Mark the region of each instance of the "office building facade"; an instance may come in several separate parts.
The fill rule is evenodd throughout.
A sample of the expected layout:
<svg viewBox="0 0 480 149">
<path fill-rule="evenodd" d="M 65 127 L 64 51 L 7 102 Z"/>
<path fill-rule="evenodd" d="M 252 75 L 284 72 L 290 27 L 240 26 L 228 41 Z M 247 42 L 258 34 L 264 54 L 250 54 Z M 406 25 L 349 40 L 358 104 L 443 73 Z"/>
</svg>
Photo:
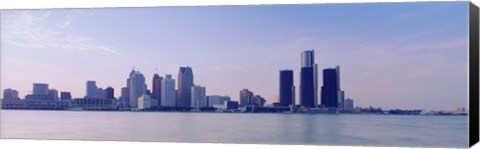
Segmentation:
<svg viewBox="0 0 480 149">
<path fill-rule="evenodd" d="M 240 105 L 238 106 L 243 107 L 244 107 L 248 105 L 251 105 L 254 94 L 254 93 L 250 91 L 247 89 L 242 89 L 240 92 Z"/>
<path fill-rule="evenodd" d="M 318 83 L 317 72 L 318 66 L 314 63 L 315 61 L 314 55 L 314 51 L 313 49 L 311 50 L 303 51 L 301 55 L 301 62 L 300 83 L 300 105 L 304 107 L 310 108 L 313 107 L 317 107 L 318 103 Z"/>
<path fill-rule="evenodd" d="M 146 94 L 146 90 L 145 79 L 144 75 L 141 72 L 137 71 L 136 71 L 130 76 L 129 81 L 129 104 L 130 108 L 137 109 L 138 107 L 138 98 Z"/>
<path fill-rule="evenodd" d="M 105 90 L 106 98 L 109 99 L 115 99 L 114 92 L 114 88 L 112 87 L 107 87 Z"/>
<path fill-rule="evenodd" d="M 294 86 L 294 75 L 292 70 L 282 70 L 280 71 L 279 82 L 279 100 L 280 106 L 287 107 L 290 105 L 294 104 L 294 91 L 295 93 Z"/>
<path fill-rule="evenodd" d="M 94 81 L 89 80 L 91 81 L 87 81 L 86 86 L 86 93 L 85 97 L 88 98 L 92 98 L 96 97 L 98 89 L 97 90 L 96 82 Z"/>
<path fill-rule="evenodd" d="M 161 97 L 161 93 L 162 89 L 161 87 L 161 83 L 163 79 L 164 78 L 158 75 L 159 74 L 154 74 L 152 81 L 152 94 L 151 98 L 154 99 L 156 99 L 160 101 Z M 161 102 L 158 103 L 161 104 Z"/>
<path fill-rule="evenodd" d="M 162 91 L 161 98 L 160 102 L 159 102 L 161 106 L 172 107 L 176 106 L 176 98 L 175 81 L 170 74 L 168 74 L 164 76 L 166 77 L 161 81 L 161 87 Z"/>
<path fill-rule="evenodd" d="M 191 105 L 191 88 L 194 84 L 194 78 L 192 70 L 192 68 L 187 66 L 188 67 L 180 67 L 177 80 L 178 81 L 177 88 L 177 98 L 176 105 L 179 107 L 190 107 Z"/>
<path fill-rule="evenodd" d="M 339 106 L 339 96 L 340 92 L 339 71 L 340 71 L 338 66 L 335 68 L 328 68 L 323 70 L 323 84 L 321 93 L 322 97 L 321 99 L 321 103 L 323 107 L 332 108 L 338 108 Z"/>
<path fill-rule="evenodd" d="M 67 92 L 63 91 L 65 92 L 60 92 L 60 100 L 64 101 L 67 100 L 71 100 L 72 98 L 71 93 L 69 92 Z"/>
<path fill-rule="evenodd" d="M 213 95 L 209 95 L 211 96 L 207 96 L 206 99 L 207 103 L 207 107 L 214 107 L 216 105 L 224 105 L 226 101 L 227 102 L 231 100 L 230 96 L 225 96 Z"/>
<path fill-rule="evenodd" d="M 43 83 L 34 83 L 33 86 L 33 95 L 48 95 L 48 86 L 50 85 Z"/>
<path fill-rule="evenodd" d="M 195 108 L 193 109 L 198 109 L 203 108 L 207 106 L 206 99 L 206 88 L 202 86 L 196 85 L 195 85 L 191 87 L 191 106 L 189 106 Z"/>
<path fill-rule="evenodd" d="M 5 89 L 3 92 L 3 99 L 6 100 L 20 100 L 18 91 L 13 89 L 7 88 L 9 89 Z"/>
</svg>

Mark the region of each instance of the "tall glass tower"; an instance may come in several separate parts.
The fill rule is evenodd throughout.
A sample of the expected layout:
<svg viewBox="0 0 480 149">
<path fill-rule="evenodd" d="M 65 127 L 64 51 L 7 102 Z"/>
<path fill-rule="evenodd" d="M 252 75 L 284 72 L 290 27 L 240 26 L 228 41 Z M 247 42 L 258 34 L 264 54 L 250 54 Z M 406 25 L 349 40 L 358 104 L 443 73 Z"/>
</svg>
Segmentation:
<svg viewBox="0 0 480 149">
<path fill-rule="evenodd" d="M 161 95 L 162 91 L 161 86 L 161 82 L 163 78 L 164 77 L 159 76 L 158 74 L 154 74 L 154 76 L 152 80 L 152 98 L 157 100 L 159 101 L 158 105 L 161 105 Z M 156 105 L 151 105 L 154 106 L 158 106 Z"/>
<path fill-rule="evenodd" d="M 317 69 L 318 65 L 314 63 L 314 51 L 313 49 L 311 50 L 307 50 L 302 52 L 301 55 L 301 62 L 300 83 L 300 105 L 304 107 L 310 108 L 311 107 L 317 107 L 318 103 L 317 104 L 318 98 L 318 88 Z"/>
<path fill-rule="evenodd" d="M 280 102 L 280 106 L 287 107 L 294 104 L 294 92 L 296 92 L 292 89 L 294 86 L 293 75 L 293 71 L 291 70 L 281 70 L 280 72 L 279 83 L 280 83 L 279 87 L 280 97 L 279 95 Z"/>
<path fill-rule="evenodd" d="M 138 108 L 138 98 L 144 95 L 146 92 L 145 78 L 143 74 L 142 73 L 138 71 L 134 71 L 130 76 L 128 80 L 129 80 L 129 103 L 130 107 L 136 109 Z"/>
<path fill-rule="evenodd" d="M 338 108 L 339 106 L 339 94 L 341 93 L 340 86 L 340 79 L 339 74 L 341 69 L 337 66 L 336 68 L 328 68 L 323 70 L 323 76 L 322 97 L 322 103 L 325 107 L 334 108 Z"/>
<path fill-rule="evenodd" d="M 193 73 L 191 67 L 187 67 L 189 66 L 185 67 L 180 67 L 178 75 L 177 97 L 177 101 L 176 103 L 178 107 L 190 107 L 191 105 L 191 87 L 193 86 L 194 80 Z"/>
</svg>

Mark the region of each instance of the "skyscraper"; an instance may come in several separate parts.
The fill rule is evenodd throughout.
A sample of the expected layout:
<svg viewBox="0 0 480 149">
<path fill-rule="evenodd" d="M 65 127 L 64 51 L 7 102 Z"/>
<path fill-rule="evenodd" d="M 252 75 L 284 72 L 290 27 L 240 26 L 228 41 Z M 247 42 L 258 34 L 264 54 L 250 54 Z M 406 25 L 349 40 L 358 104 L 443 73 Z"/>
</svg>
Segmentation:
<svg viewBox="0 0 480 149">
<path fill-rule="evenodd" d="M 333 108 L 338 108 L 339 106 L 340 83 L 339 80 L 339 68 L 338 66 L 335 68 L 328 68 L 323 70 L 323 83 L 321 95 L 322 95 L 321 103 L 324 107 Z"/>
<path fill-rule="evenodd" d="M 279 90 L 280 94 L 279 98 L 280 102 L 280 106 L 289 107 L 287 106 L 291 105 L 295 103 L 292 103 L 294 99 L 294 90 L 291 89 L 294 87 L 293 75 L 293 71 L 291 70 L 281 70 L 280 72 L 279 83 L 280 81 Z"/>
<path fill-rule="evenodd" d="M 85 97 L 88 98 L 92 98 L 96 96 L 97 94 L 98 88 L 97 90 L 96 82 L 94 81 L 87 81 L 86 88 L 86 93 Z"/>
<path fill-rule="evenodd" d="M 191 87 L 191 107 L 193 107 L 195 109 L 199 109 L 205 107 L 206 107 L 206 98 L 205 93 L 206 95 L 206 88 L 202 86 L 196 85 L 195 85 Z"/>
<path fill-rule="evenodd" d="M 252 103 L 252 100 L 254 95 L 253 92 L 252 92 L 247 89 L 242 89 L 240 92 L 240 105 L 238 106 L 243 107 L 249 105 L 253 104 Z"/>
<path fill-rule="evenodd" d="M 138 71 L 134 71 L 133 75 L 131 72 L 131 75 L 129 79 L 129 96 L 130 94 L 129 100 L 129 104 L 131 108 L 137 109 L 138 107 L 138 98 L 142 96 L 146 93 L 145 79 L 144 75 L 140 72 Z"/>
<path fill-rule="evenodd" d="M 164 77 L 159 76 L 158 74 L 154 74 L 154 76 L 152 80 L 152 98 L 155 99 L 159 100 L 159 105 L 161 105 L 161 93 L 162 89 L 161 86 L 161 82 L 163 78 Z M 154 106 L 158 106 L 156 105 L 151 105 Z"/>
<path fill-rule="evenodd" d="M 18 100 L 20 99 L 18 93 L 18 91 L 8 88 L 9 89 L 5 89 L 3 93 L 3 99 L 8 100 Z"/>
<path fill-rule="evenodd" d="M 175 81 L 170 74 L 166 74 L 164 79 L 161 82 L 161 87 L 162 91 L 160 105 L 162 106 L 166 106 L 171 107 L 176 106 L 176 94 L 175 85 Z"/>
<path fill-rule="evenodd" d="M 33 86 L 33 95 L 48 95 L 48 84 L 40 83 L 34 83 Z"/>
<path fill-rule="evenodd" d="M 190 107 L 191 105 L 191 87 L 193 86 L 194 80 L 193 73 L 191 67 L 187 67 L 189 66 L 185 67 L 180 67 L 178 75 L 177 99 L 177 103 L 176 103 L 178 107 Z"/>
<path fill-rule="evenodd" d="M 318 98 L 318 93 L 317 64 L 314 63 L 314 51 L 313 49 L 311 50 L 303 51 L 301 55 L 301 62 L 300 83 L 300 102 L 301 106 L 306 107 L 315 107 L 319 104 L 317 104 Z"/>
<path fill-rule="evenodd" d="M 114 95 L 114 91 L 113 87 L 108 87 L 105 89 L 106 99 L 115 99 Z"/>
</svg>

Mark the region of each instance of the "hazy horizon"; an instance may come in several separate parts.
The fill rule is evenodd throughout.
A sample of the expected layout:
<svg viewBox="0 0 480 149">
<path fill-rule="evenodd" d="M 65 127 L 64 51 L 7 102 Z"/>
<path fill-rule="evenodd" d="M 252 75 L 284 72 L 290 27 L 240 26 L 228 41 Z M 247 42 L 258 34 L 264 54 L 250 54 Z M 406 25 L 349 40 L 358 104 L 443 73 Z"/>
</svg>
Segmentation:
<svg viewBox="0 0 480 149">
<path fill-rule="evenodd" d="M 240 90 L 246 88 L 263 97 L 271 104 L 279 93 L 279 70 L 290 69 L 294 71 L 294 84 L 297 88 L 297 104 L 299 95 L 300 53 L 305 50 L 315 49 L 315 61 L 319 66 L 319 86 L 323 85 L 321 69 L 340 66 L 341 82 L 341 89 L 345 91 L 345 97 L 354 99 L 356 106 L 371 106 L 384 108 L 453 110 L 458 107 L 467 108 L 468 61 L 468 2 L 423 2 L 417 3 L 326 4 L 301 5 L 222 6 L 125 8 L 25 10 L 1 10 L 1 89 L 11 88 L 19 91 L 20 99 L 32 90 L 32 83 L 48 83 L 50 88 L 71 92 L 74 98 L 83 97 L 85 93 L 87 80 L 95 80 L 98 87 L 105 88 L 111 85 L 115 90 L 115 97 L 119 97 L 121 88 L 126 86 L 126 80 L 133 66 L 145 75 L 147 87 L 151 90 L 153 74 L 158 73 L 161 77 L 170 74 L 177 80 L 179 66 L 192 66 L 195 84 L 205 86 L 207 95 L 227 95 L 238 102 Z"/>
</svg>

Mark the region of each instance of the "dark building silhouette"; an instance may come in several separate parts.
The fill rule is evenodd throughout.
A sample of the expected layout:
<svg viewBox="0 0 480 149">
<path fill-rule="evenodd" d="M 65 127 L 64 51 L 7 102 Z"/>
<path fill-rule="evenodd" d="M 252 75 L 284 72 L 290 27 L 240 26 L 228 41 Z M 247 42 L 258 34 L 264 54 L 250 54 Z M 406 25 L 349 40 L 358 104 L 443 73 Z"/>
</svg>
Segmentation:
<svg viewBox="0 0 480 149">
<path fill-rule="evenodd" d="M 279 81 L 280 83 L 279 87 L 280 97 L 279 95 L 280 106 L 288 107 L 290 105 L 295 104 L 293 103 L 294 99 L 294 93 L 295 91 L 291 89 L 294 87 L 294 80 L 293 71 L 291 70 L 281 70 L 280 73 Z"/>
<path fill-rule="evenodd" d="M 114 95 L 114 91 L 113 87 L 107 87 L 105 90 L 106 97 L 105 95 L 106 99 L 115 99 Z"/>
<path fill-rule="evenodd" d="M 322 90 L 321 94 L 322 96 L 321 103 L 322 101 L 322 106 L 332 108 L 338 108 L 339 101 L 340 83 L 339 72 L 339 68 L 338 66 L 335 68 L 328 68 L 323 70 L 323 83 Z"/>
<path fill-rule="evenodd" d="M 252 104 L 252 100 L 254 95 L 253 92 L 252 92 L 247 89 L 242 89 L 240 92 L 240 105 L 238 106 L 243 107 L 247 105 L 251 105 Z"/>
<path fill-rule="evenodd" d="M 193 74 L 191 67 L 190 67 L 186 66 L 188 67 L 180 67 L 177 80 L 178 80 L 177 93 L 177 100 L 176 105 L 179 107 L 191 107 L 191 87 L 192 87 L 194 83 L 194 79 Z"/>
<path fill-rule="evenodd" d="M 67 100 L 71 100 L 72 99 L 71 94 L 70 92 L 60 92 L 60 98 L 62 101 Z"/>
<path fill-rule="evenodd" d="M 161 82 L 163 79 L 164 78 L 158 75 L 159 74 L 154 74 L 154 76 L 152 80 L 152 99 L 157 99 L 159 101 L 158 105 L 161 105 L 161 92 L 162 88 L 161 90 Z M 154 106 L 158 106 L 156 105 L 151 105 Z"/>
<path fill-rule="evenodd" d="M 300 83 L 300 105 L 304 107 L 317 107 L 318 93 L 317 64 L 314 63 L 314 50 L 312 49 L 313 50 L 309 50 L 302 52 L 301 57 L 301 62 Z"/>
<path fill-rule="evenodd" d="M 227 101 L 227 110 L 231 110 L 234 109 L 232 110 L 238 109 L 239 105 L 237 101 Z"/>
<path fill-rule="evenodd" d="M 313 74 L 313 67 L 303 67 L 302 69 L 301 67 L 301 72 L 300 85 L 301 83 L 300 90 L 300 105 L 304 107 L 312 107 L 316 106 L 314 104 L 315 97 L 314 93 L 315 93 L 314 87 Z"/>
</svg>

